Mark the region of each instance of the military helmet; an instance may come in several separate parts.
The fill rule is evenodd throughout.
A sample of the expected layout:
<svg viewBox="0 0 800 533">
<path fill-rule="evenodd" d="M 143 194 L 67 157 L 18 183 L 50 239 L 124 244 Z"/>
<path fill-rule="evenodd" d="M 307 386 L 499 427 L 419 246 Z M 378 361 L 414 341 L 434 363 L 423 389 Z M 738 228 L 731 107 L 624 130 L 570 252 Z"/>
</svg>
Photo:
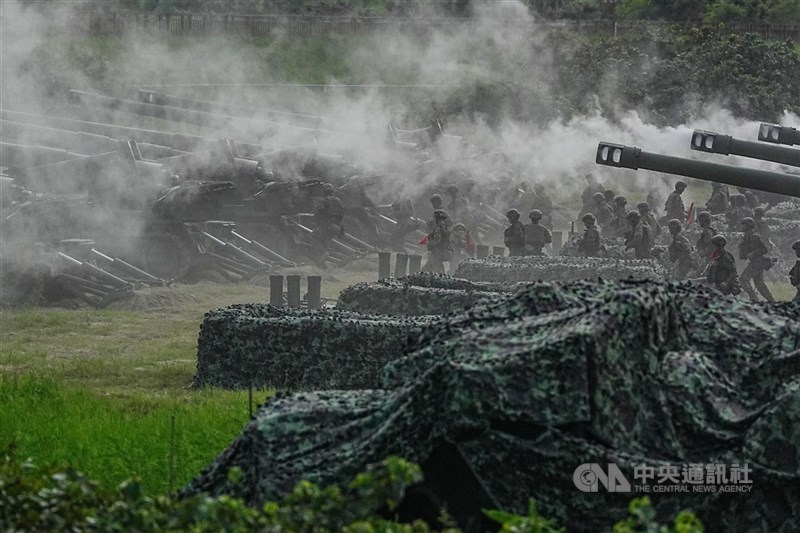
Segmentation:
<svg viewBox="0 0 800 533">
<path fill-rule="evenodd" d="M 668 226 L 670 229 L 675 228 L 681 229 L 681 222 L 677 219 L 672 219 L 668 221 Z"/>
<path fill-rule="evenodd" d="M 585 223 L 590 223 L 588 222 L 594 223 L 596 219 L 595 219 L 594 215 L 590 213 L 585 213 L 587 214 L 584 214 L 581 220 Z"/>
<path fill-rule="evenodd" d="M 430 198 L 430 202 L 433 204 L 436 203 L 440 203 L 442 202 L 442 198 L 441 195 L 437 194 L 433 194 Z"/>
<path fill-rule="evenodd" d="M 440 220 L 447 219 L 449 215 L 446 211 L 441 209 L 438 209 L 434 211 L 434 217 L 436 220 Z"/>
<path fill-rule="evenodd" d="M 687 185 L 685 182 L 681 181 L 677 181 L 675 184 L 675 190 L 677 190 L 682 191 L 686 189 Z"/>
<path fill-rule="evenodd" d="M 637 209 L 641 212 L 645 212 L 649 211 L 650 207 L 650 205 L 646 202 L 641 202 L 637 204 Z"/>
<path fill-rule="evenodd" d="M 541 219 L 543 215 L 542 211 L 538 209 L 533 209 L 529 214 L 529 218 L 532 220 L 536 219 L 537 220 Z"/>
<path fill-rule="evenodd" d="M 754 208 L 754 214 L 757 215 L 763 216 L 765 214 L 765 210 L 764 207 L 760 206 Z"/>
<path fill-rule="evenodd" d="M 697 215 L 698 220 L 710 220 L 711 216 L 710 212 L 706 211 L 702 211 Z"/>
<path fill-rule="evenodd" d="M 513 208 L 509 210 L 508 210 L 506 214 L 506 217 L 510 219 L 518 219 L 520 216 L 519 210 Z"/>
<path fill-rule="evenodd" d="M 712 244 L 721 246 L 725 246 L 727 244 L 727 240 L 723 235 L 719 234 L 713 236 L 711 240 Z"/>
<path fill-rule="evenodd" d="M 614 200 L 616 205 L 626 205 L 627 203 L 627 199 L 623 196 L 620 195 L 616 196 Z"/>
<path fill-rule="evenodd" d="M 604 198 L 610 201 L 612 201 L 616 196 L 615 192 L 610 189 L 608 189 L 603 192 Z"/>
<path fill-rule="evenodd" d="M 330 183 L 324 183 L 322 186 L 322 191 L 325 193 L 333 193 L 335 190 L 334 185 Z"/>
<path fill-rule="evenodd" d="M 800 240 L 796 241 L 792 244 L 792 249 L 795 250 L 800 250 Z"/>
<path fill-rule="evenodd" d="M 452 184 L 447 187 L 447 191 L 451 194 L 455 194 L 459 192 L 459 188 L 458 185 L 454 184 Z"/>
<path fill-rule="evenodd" d="M 629 211 L 627 214 L 627 219 L 630 220 L 634 220 L 638 221 L 640 218 L 640 214 L 636 211 Z"/>
<path fill-rule="evenodd" d="M 731 197 L 731 201 L 735 204 L 744 204 L 746 203 L 746 199 L 745 195 L 741 194 L 736 194 Z"/>
<path fill-rule="evenodd" d="M 749 217 L 746 217 L 741 220 L 741 224 L 742 226 L 746 226 L 752 229 L 755 225 L 753 218 Z"/>
<path fill-rule="evenodd" d="M 600 192 L 597 192 L 593 194 L 593 199 L 597 201 L 603 201 L 605 198 L 604 194 Z"/>
</svg>

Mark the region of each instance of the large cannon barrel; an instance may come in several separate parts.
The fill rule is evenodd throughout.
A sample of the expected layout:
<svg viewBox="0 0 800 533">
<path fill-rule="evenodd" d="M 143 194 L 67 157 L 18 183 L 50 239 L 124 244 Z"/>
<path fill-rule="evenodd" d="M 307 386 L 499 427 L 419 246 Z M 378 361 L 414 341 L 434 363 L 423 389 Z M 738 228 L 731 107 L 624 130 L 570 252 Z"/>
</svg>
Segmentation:
<svg viewBox="0 0 800 533">
<path fill-rule="evenodd" d="M 596 164 L 636 170 L 642 169 L 673 174 L 740 187 L 748 188 L 800 198 L 800 177 L 783 173 L 719 164 L 645 152 L 639 148 L 604 142 L 599 142 L 596 155 Z"/>
<path fill-rule="evenodd" d="M 702 130 L 694 130 L 691 141 L 691 149 L 704 152 L 726 155 L 736 155 L 756 159 L 764 160 L 786 165 L 800 167 L 800 150 L 775 145 L 737 139 L 731 136 Z"/>
<path fill-rule="evenodd" d="M 26 145 L 12 142 L 0 141 L 0 166 L 9 167 L 28 167 L 51 164 L 87 157 L 87 154 L 72 152 L 62 149 L 43 146 L 38 146 Z"/>
<path fill-rule="evenodd" d="M 758 140 L 777 144 L 792 145 L 796 145 L 800 144 L 800 132 L 796 128 L 766 123 L 762 123 L 759 130 Z"/>
</svg>

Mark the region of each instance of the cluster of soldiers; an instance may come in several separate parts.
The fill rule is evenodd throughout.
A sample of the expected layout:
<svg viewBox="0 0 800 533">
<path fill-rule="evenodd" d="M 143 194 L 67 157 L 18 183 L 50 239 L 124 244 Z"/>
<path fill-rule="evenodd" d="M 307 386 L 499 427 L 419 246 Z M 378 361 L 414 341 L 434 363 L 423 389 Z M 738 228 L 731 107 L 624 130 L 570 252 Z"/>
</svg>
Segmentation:
<svg viewBox="0 0 800 533">
<path fill-rule="evenodd" d="M 767 301 L 775 301 L 764 279 L 764 273 L 777 261 L 769 255 L 769 227 L 763 219 L 765 209 L 758 204 L 749 212 L 748 202 L 758 203 L 757 196 L 743 189 L 732 204 L 727 204 L 727 187 L 714 183 L 712 195 L 706 205 L 707 210 L 698 214 L 697 219 L 701 234 L 694 247 L 682 232 L 688 216 L 682 197 L 687 184 L 679 180 L 667 199 L 664 207 L 666 214 L 664 219 L 669 232 L 668 259 L 672 266 L 671 278 L 677 280 L 687 279 L 691 272 L 699 271 L 704 279 L 725 294 L 738 294 L 743 290 L 753 300 L 759 300 L 756 291 Z M 625 249 L 632 249 L 637 260 L 653 258 L 653 242 L 662 232 L 661 223 L 653 213 L 649 201 L 637 204 L 637 210 L 626 212 L 627 199 L 602 188 L 593 175 L 587 175 L 587 188 L 583 192 L 582 222 L 586 228 L 578 246 L 580 253 L 588 257 L 604 255 L 601 234 L 611 237 L 624 237 Z M 725 213 L 729 230 L 740 230 L 743 235 L 739 247 L 739 258 L 748 262 L 743 271 L 738 276 L 733 255 L 725 249 L 727 238 L 712 225 L 712 208 Z M 796 288 L 800 297 L 800 261 L 790 272 L 790 281 Z M 800 258 L 800 240 L 792 246 Z"/>
<path fill-rule="evenodd" d="M 469 201 L 460 191 L 459 186 L 452 184 L 447 189 L 449 200 L 445 210 L 444 201 L 441 195 L 435 194 L 429 199 L 433 210 L 433 218 L 427 222 L 427 236 L 420 242 L 426 244 L 429 253 L 428 260 L 423 267 L 424 271 L 445 273 L 444 262 L 449 264 L 448 274 L 454 273 L 459 263 L 472 256 L 474 244 L 473 239 L 477 234 L 472 228 L 474 221 L 473 215 L 474 211 Z"/>
</svg>

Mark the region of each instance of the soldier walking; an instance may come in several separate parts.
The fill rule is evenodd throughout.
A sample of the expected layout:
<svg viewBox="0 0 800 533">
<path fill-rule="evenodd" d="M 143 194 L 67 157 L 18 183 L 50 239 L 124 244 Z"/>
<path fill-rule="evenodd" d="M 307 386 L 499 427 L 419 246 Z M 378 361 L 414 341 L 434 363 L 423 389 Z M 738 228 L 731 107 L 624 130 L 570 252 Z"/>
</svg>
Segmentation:
<svg viewBox="0 0 800 533">
<path fill-rule="evenodd" d="M 552 242 L 552 236 L 550 232 L 545 226 L 539 223 L 543 219 L 543 214 L 539 209 L 535 209 L 530 212 L 529 216 L 531 223 L 525 226 L 524 230 L 525 238 L 525 242 L 524 255 L 531 255 L 540 256 L 545 255 L 543 249 L 545 245 Z"/>
<path fill-rule="evenodd" d="M 769 242 L 771 235 L 771 230 L 764 218 L 765 211 L 764 207 L 758 206 L 753 211 L 753 219 L 755 224 L 755 228 L 756 232 L 760 234 L 765 241 Z"/>
<path fill-rule="evenodd" d="M 660 224 L 657 220 L 652 211 L 649 203 L 645 202 L 637 203 L 637 209 L 640 215 L 641 220 L 649 226 L 654 240 L 663 232 Z"/>
<path fill-rule="evenodd" d="M 735 261 L 733 255 L 725 249 L 727 242 L 726 238 L 720 234 L 716 234 L 711 240 L 714 250 L 711 255 L 710 262 L 706 269 L 706 276 L 707 282 L 711 284 L 723 294 L 738 295 L 741 291 L 741 287 L 737 275 Z"/>
<path fill-rule="evenodd" d="M 745 291 L 754 302 L 759 300 L 753 288 L 753 284 L 760 294 L 769 302 L 775 301 L 764 280 L 764 271 L 772 267 L 772 260 L 766 256 L 769 250 L 763 239 L 755 230 L 753 218 L 747 217 L 741 221 L 741 227 L 744 234 L 739 247 L 740 259 L 750 261 L 740 275 L 740 281 Z"/>
<path fill-rule="evenodd" d="M 613 218 L 613 215 L 611 210 L 606 203 L 603 193 L 598 192 L 593 195 L 595 204 L 592 211 L 596 218 L 596 221 L 602 231 L 606 231 Z"/>
<path fill-rule="evenodd" d="M 517 209 L 511 208 L 506 215 L 510 225 L 504 232 L 504 244 L 509 250 L 509 256 L 520 256 L 525 255 L 525 247 L 526 241 L 525 232 L 525 228 L 520 219 L 520 215 Z"/>
<path fill-rule="evenodd" d="M 668 250 L 670 263 L 674 263 L 672 274 L 672 280 L 685 280 L 689 272 L 695 268 L 694 253 L 687 237 L 681 234 L 682 224 L 678 219 L 673 219 L 668 222 L 669 231 L 673 238 Z"/>
<path fill-rule="evenodd" d="M 632 211 L 628 213 L 627 218 L 631 229 L 628 233 L 625 243 L 625 249 L 634 249 L 634 255 L 636 259 L 648 259 L 652 258 L 652 244 L 649 229 L 646 224 L 642 223 L 638 211 Z"/>
<path fill-rule="evenodd" d="M 701 265 L 707 265 L 715 248 L 711 240 L 717 233 L 716 229 L 711 224 L 711 214 L 707 211 L 703 211 L 698 214 L 698 222 L 701 232 L 696 244 L 696 249 L 701 261 Z"/>
<path fill-rule="evenodd" d="M 728 212 L 730 207 L 730 199 L 728 189 L 726 185 L 715 182 L 712 182 L 712 195 L 706 203 L 706 210 L 711 214 L 724 214 Z"/>
<path fill-rule="evenodd" d="M 684 202 L 681 196 L 683 192 L 687 187 L 686 183 L 682 181 L 677 181 L 674 187 L 674 191 L 670 193 L 665 204 L 666 220 L 677 219 L 681 224 L 685 223 L 687 214 L 686 213 Z"/>
<path fill-rule="evenodd" d="M 582 257 L 600 257 L 602 248 L 600 232 L 595 225 L 595 217 L 590 213 L 585 213 L 582 218 L 585 228 L 584 233 L 578 243 L 578 250 Z"/>
<path fill-rule="evenodd" d="M 452 252 L 450 241 L 450 229 L 449 216 L 445 210 L 437 209 L 434 213 L 435 226 L 427 238 L 427 248 L 429 252 L 428 260 L 422 269 L 423 271 L 445 273 L 444 262 L 450 261 Z"/>
<path fill-rule="evenodd" d="M 792 301 L 800 301 L 800 240 L 793 242 L 792 248 L 795 252 L 798 259 L 792 269 L 790 270 L 789 275 L 791 285 L 796 288 L 796 293 Z"/>
<path fill-rule="evenodd" d="M 623 196 L 615 196 L 613 210 L 613 217 L 610 224 L 614 237 L 622 237 L 626 231 L 628 225 L 627 220 L 627 199 Z"/>
</svg>

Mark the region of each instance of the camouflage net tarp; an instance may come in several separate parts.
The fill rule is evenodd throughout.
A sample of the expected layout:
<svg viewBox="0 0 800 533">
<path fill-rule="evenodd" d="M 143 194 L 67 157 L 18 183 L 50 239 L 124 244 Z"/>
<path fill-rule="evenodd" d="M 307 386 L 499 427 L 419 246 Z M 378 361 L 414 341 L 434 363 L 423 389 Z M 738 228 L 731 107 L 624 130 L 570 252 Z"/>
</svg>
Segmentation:
<svg viewBox="0 0 800 533">
<path fill-rule="evenodd" d="M 434 273 L 418 273 L 402 278 L 389 278 L 377 282 L 356 284 L 342 291 L 337 302 L 337 309 L 368 314 L 397 315 L 440 315 L 460 311 L 488 298 L 497 298 L 500 292 L 511 292 L 517 288 L 517 284 L 474 282 Z"/>
<path fill-rule="evenodd" d="M 502 301 L 480 304 L 429 329 L 421 348 L 387 365 L 381 373 L 382 390 L 316 392 L 280 395 L 267 403 L 221 456 L 184 489 L 184 495 L 204 491 L 214 494 L 229 493 L 260 501 L 280 498 L 301 478 L 323 483 L 342 483 L 367 465 L 396 454 L 421 463 L 440 442 L 453 442 L 499 508 L 524 513 L 528 497 L 535 497 L 544 516 L 554 516 L 570 530 L 596 530 L 626 515 L 626 505 L 634 493 L 580 492 L 573 483 L 573 473 L 582 463 L 615 463 L 631 481 L 635 465 L 657 466 L 678 463 L 744 463 L 751 467 L 752 491 L 746 494 L 683 492 L 649 493 L 659 513 L 672 513 L 681 508 L 693 508 L 713 531 L 795 531 L 800 529 L 800 304 L 757 304 L 726 297 L 702 286 L 642 281 L 533 284 Z M 244 470 L 244 479 L 235 484 L 226 474 L 234 466 Z"/>
<path fill-rule="evenodd" d="M 207 313 L 202 324 L 198 341 L 197 365 L 194 386 L 210 385 L 231 388 L 255 387 L 260 388 L 270 387 L 295 390 L 312 389 L 351 389 L 376 387 L 378 372 L 386 362 L 399 357 L 412 349 L 423 328 L 432 323 L 433 317 L 400 318 L 396 317 L 370 316 L 331 310 L 311 311 L 279 307 L 263 304 L 248 304 L 213 310 Z"/>
<path fill-rule="evenodd" d="M 506 282 L 504 283 L 543 281 L 574 281 L 600 278 L 610 280 L 632 279 L 647 280 L 666 280 L 666 271 L 657 260 L 636 260 L 607 258 L 592 258 L 557 256 L 553 257 L 508 257 L 492 256 L 480 260 L 466 260 L 459 265 L 455 275 L 471 281 L 486 282 Z"/>
</svg>

